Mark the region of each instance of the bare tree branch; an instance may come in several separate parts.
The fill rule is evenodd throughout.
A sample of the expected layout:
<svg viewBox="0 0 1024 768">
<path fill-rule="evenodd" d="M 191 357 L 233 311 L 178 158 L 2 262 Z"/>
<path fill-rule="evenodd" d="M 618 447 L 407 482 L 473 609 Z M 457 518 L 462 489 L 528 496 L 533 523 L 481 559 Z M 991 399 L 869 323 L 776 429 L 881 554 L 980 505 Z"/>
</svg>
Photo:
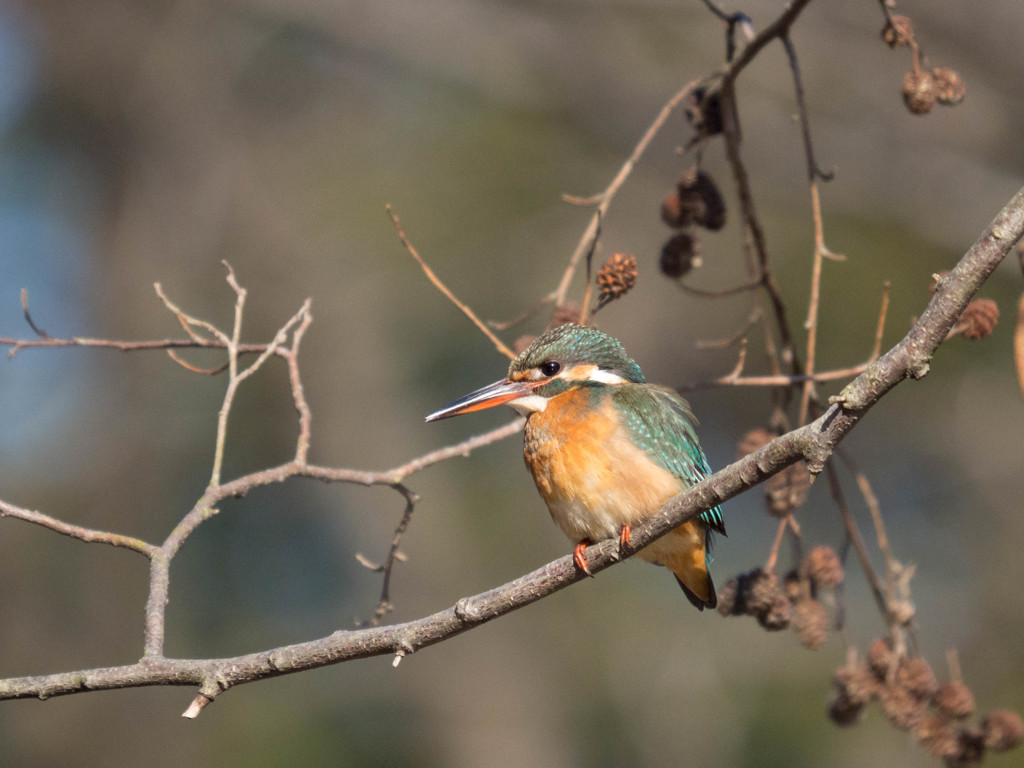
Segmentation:
<svg viewBox="0 0 1024 768">
<path fill-rule="evenodd" d="M 905 337 L 846 387 L 818 419 L 778 438 L 667 502 L 657 515 L 632 530 L 631 553 L 704 511 L 732 498 L 802 458 L 814 474 L 823 470 L 839 443 L 886 393 L 907 378 L 919 379 L 928 373 L 931 358 L 974 294 L 1024 232 L 1024 188 L 1016 194 L 949 274 L 940 280 L 927 307 Z M 394 625 L 339 632 L 317 640 L 227 659 L 187 660 L 168 659 L 158 655 L 161 643 L 147 633 L 147 655 L 136 664 L 0 681 L 0 698 L 43 698 L 92 690 L 158 685 L 199 685 L 199 695 L 208 701 L 234 685 L 369 656 L 395 654 L 398 659 L 543 598 L 584 578 L 568 555 L 493 590 L 459 600 L 455 605 L 422 619 Z M 224 498 L 291 475 L 317 476 L 307 467 L 295 462 L 209 490 L 153 558 L 154 567 L 173 553 L 196 525 L 215 511 L 214 504 Z M 600 542 L 586 550 L 587 565 L 594 574 L 619 562 L 623 556 L 617 539 Z M 205 706 L 196 699 L 185 713 L 192 718 Z"/>
</svg>

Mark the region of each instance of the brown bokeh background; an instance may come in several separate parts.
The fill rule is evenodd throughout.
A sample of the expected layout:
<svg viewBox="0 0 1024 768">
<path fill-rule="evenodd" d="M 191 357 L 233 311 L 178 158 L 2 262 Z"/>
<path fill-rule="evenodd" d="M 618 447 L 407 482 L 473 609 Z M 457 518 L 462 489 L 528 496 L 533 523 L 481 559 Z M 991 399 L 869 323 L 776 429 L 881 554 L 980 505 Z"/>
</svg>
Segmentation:
<svg viewBox="0 0 1024 768">
<path fill-rule="evenodd" d="M 310 296 L 315 322 L 303 346 L 303 371 L 314 420 L 312 460 L 327 465 L 382 469 L 500 423 L 510 414 L 487 413 L 427 426 L 422 415 L 503 373 L 506 361 L 430 286 L 400 245 L 383 209 L 392 203 L 414 243 L 453 290 L 486 318 L 510 318 L 554 287 L 590 213 L 559 201 L 562 193 L 589 195 L 605 187 L 662 104 L 684 84 L 721 63 L 723 28 L 699 2 L 278 1 L 274 0 L 33 0 L 0 7 L 0 336 L 27 336 L 17 292 L 27 287 L 35 320 L 52 335 L 147 339 L 181 334 L 151 289 L 157 280 L 183 309 L 226 326 L 234 304 L 220 260 L 229 260 L 249 292 L 244 339 L 263 341 Z M 695 613 L 663 572 L 629 563 L 529 608 L 406 659 L 396 671 L 382 657 L 233 689 L 191 723 L 177 717 L 194 694 L 186 689 L 129 690 L 4 704 L 0 718 L 1 763 L 13 766 L 333 765 L 338 766 L 799 766 L 932 765 L 918 748 L 873 710 L 855 730 L 838 730 L 824 718 L 831 672 L 846 656 L 838 636 L 814 653 L 743 620 Z M 927 301 L 930 275 L 951 266 L 1024 179 L 1020 0 L 904 4 L 933 63 L 958 68 L 969 86 L 964 104 L 917 118 L 904 109 L 898 91 L 910 58 L 881 44 L 878 4 L 816 2 L 794 27 L 819 161 L 837 175 L 823 190 L 827 244 L 849 260 L 825 265 L 819 365 L 850 366 L 869 353 L 883 281 L 893 283 L 887 345 L 896 342 Z M 942 672 L 946 650 L 955 647 L 980 708 L 1024 708 L 1021 529 L 1024 404 L 1011 372 L 1011 318 L 1022 280 L 1016 264 L 1004 264 L 982 292 L 1000 303 L 1004 320 L 989 339 L 943 346 L 926 380 L 901 386 L 873 411 L 846 444 L 875 485 L 898 558 L 918 565 L 914 588 L 924 654 Z M 160 354 L 27 350 L 0 366 L 0 498 L 68 520 L 161 541 L 205 488 L 223 379 L 191 375 Z M 324 635 L 372 612 L 380 581 L 353 558 L 383 554 L 403 505 L 392 491 L 295 482 L 228 504 L 189 540 L 173 565 L 167 654 L 206 657 L 238 654 Z M 419 618 L 569 551 L 536 495 L 514 438 L 412 477 L 421 497 L 394 581 L 395 620 Z M 146 571 L 143 558 L 0 520 L 0 676 L 26 675 L 129 662 L 140 656 Z M 728 373 L 735 353 L 698 351 L 695 342 L 730 335 L 751 308 L 747 295 L 711 302 L 684 294 L 657 273 L 660 201 L 686 162 L 675 153 L 690 134 L 678 114 L 652 146 L 605 218 L 601 253 L 633 252 L 642 270 L 635 293 L 600 314 L 600 327 L 621 338 L 651 380 L 679 386 Z M 808 194 L 791 81 L 781 46 L 773 45 L 738 81 L 747 160 L 777 274 L 796 326 L 805 313 L 812 247 Z M 282 368 L 273 365 L 244 387 L 229 428 L 227 477 L 287 459 L 297 430 Z M 712 466 L 731 461 L 737 438 L 769 413 L 765 390 L 694 391 L 691 397 Z M 718 582 L 764 561 L 774 528 L 756 491 L 729 503 L 713 569 Z M 744 276 L 734 218 L 724 232 L 706 237 L 700 287 L 731 286 Z M 885 629 L 853 567 L 846 582 L 850 638 L 862 648 Z M 826 488 L 816 486 L 800 519 L 809 542 L 842 543 Z M 712 142 L 704 161 L 733 201 L 720 146 Z M 753 0 L 741 7 L 763 29 L 781 4 Z M 1016 754 L 991 765 L 1022 764 Z"/>
</svg>

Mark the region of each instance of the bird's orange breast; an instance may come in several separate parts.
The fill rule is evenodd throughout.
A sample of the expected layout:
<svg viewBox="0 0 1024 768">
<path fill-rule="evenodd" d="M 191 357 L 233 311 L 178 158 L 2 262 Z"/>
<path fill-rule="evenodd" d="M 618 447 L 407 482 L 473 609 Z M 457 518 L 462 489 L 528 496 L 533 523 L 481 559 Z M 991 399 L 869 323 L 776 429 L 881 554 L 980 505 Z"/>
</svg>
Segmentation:
<svg viewBox="0 0 1024 768">
<path fill-rule="evenodd" d="M 665 501 L 683 489 L 683 483 L 633 444 L 610 398 L 601 398 L 600 390 L 578 387 L 549 400 L 545 409 L 530 416 L 525 430 L 524 458 L 553 518 L 571 540 L 596 540 L 617 536 L 623 525 L 633 525 L 657 512 Z"/>
</svg>

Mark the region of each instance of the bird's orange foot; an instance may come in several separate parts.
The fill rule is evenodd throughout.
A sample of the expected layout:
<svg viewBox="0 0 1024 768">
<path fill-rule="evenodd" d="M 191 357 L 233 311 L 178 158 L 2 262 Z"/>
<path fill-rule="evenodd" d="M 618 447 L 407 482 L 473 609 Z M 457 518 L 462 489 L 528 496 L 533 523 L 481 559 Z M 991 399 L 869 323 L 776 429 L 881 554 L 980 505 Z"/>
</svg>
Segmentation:
<svg viewBox="0 0 1024 768">
<path fill-rule="evenodd" d="M 625 549 L 631 544 L 631 526 L 627 524 L 622 526 L 619 539 L 620 549 Z"/>
<path fill-rule="evenodd" d="M 576 543 L 573 550 L 573 559 L 576 567 L 588 576 L 594 577 L 588 566 L 584 557 L 584 553 L 588 545 L 592 543 L 590 539 L 584 539 Z"/>
</svg>

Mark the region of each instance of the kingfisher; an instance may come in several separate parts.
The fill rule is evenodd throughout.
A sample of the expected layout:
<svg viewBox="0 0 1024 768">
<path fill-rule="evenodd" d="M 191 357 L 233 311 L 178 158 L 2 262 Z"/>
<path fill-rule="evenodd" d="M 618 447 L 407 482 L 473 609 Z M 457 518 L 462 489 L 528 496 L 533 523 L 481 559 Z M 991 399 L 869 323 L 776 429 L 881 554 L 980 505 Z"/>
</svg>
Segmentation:
<svg viewBox="0 0 1024 768">
<path fill-rule="evenodd" d="M 574 542 L 573 557 L 577 568 L 591 576 L 583 554 L 588 544 L 617 536 L 623 548 L 629 545 L 631 527 L 656 514 L 667 500 L 706 477 L 711 471 L 696 434 L 696 420 L 687 402 L 672 389 L 647 383 L 639 365 L 627 355 L 619 341 L 595 328 L 569 323 L 543 333 L 511 362 L 506 378 L 464 396 L 425 418 L 429 422 L 505 404 L 525 416 L 524 459 L 556 525 Z M 718 601 L 709 568 L 712 532 L 726 534 L 721 509 L 716 507 L 670 531 L 635 554 L 644 560 L 671 570 L 687 598 L 697 609 L 714 608 Z"/>
</svg>

